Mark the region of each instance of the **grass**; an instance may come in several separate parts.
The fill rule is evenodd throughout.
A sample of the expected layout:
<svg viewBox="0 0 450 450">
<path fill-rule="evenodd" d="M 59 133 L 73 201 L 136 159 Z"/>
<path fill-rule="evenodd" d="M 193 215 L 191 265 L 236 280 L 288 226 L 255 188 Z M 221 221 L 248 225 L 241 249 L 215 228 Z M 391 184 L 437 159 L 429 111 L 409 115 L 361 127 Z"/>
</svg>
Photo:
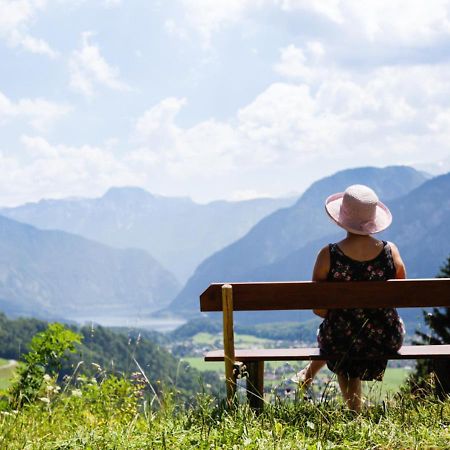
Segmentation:
<svg viewBox="0 0 450 450">
<path fill-rule="evenodd" d="M 405 368 L 392 368 L 388 367 L 387 369 L 382 383 L 367 383 L 370 389 L 375 389 L 371 386 L 382 386 L 382 392 L 384 393 L 397 391 L 405 381 L 411 371 Z M 305 363 L 299 362 L 273 361 L 265 362 L 265 369 L 266 373 L 275 373 L 276 370 L 286 366 L 287 371 L 285 375 L 278 375 L 279 383 L 284 378 L 290 377 L 297 371 L 304 367 Z M 192 367 L 200 371 L 216 371 L 220 373 L 224 372 L 224 362 L 205 362 L 203 357 L 185 357 L 181 359 L 186 362 Z M 331 376 L 331 372 L 324 368 L 321 372 L 328 376 Z"/>
<path fill-rule="evenodd" d="M 139 449 L 143 448 L 166 449 L 276 449 L 360 449 L 364 448 L 391 449 L 447 448 L 450 441 L 450 400 L 441 402 L 431 398 L 417 399 L 407 394 L 392 397 L 382 404 L 367 409 L 360 415 L 354 415 L 344 408 L 340 401 L 331 400 L 321 403 L 279 401 L 266 405 L 262 414 L 257 415 L 244 404 L 232 409 L 224 408 L 223 404 L 206 395 L 198 396 L 191 405 L 184 405 L 170 394 L 161 397 L 161 407 L 157 410 L 133 406 L 129 402 L 125 408 L 119 398 L 111 397 L 84 397 L 84 391 L 81 397 L 68 396 L 55 399 L 49 403 L 39 402 L 16 413 L 6 411 L 0 415 L 0 448 L 12 449 Z"/>
<path fill-rule="evenodd" d="M 4 359 L 0 359 L 0 391 L 4 390 L 8 388 L 11 382 L 11 380 L 15 372 L 15 365 L 11 366 L 9 366 L 9 361 Z M 4 367 L 4 366 L 8 366 L 9 367 Z"/>
<path fill-rule="evenodd" d="M 189 364 L 189 366 L 203 372 L 206 371 L 215 371 L 219 372 L 224 371 L 224 362 L 205 362 L 203 357 L 183 357 L 181 360 Z"/>
<path fill-rule="evenodd" d="M 250 346 L 269 346 L 275 342 L 270 339 L 255 337 L 257 336 L 242 334 L 235 334 L 235 345 L 237 349 L 240 346 L 244 346 L 248 348 Z M 212 343 L 216 343 L 220 346 L 224 345 L 223 344 L 223 338 L 221 334 L 213 334 L 205 332 L 200 332 L 193 336 L 192 341 L 193 339 L 194 344 L 199 345 L 211 346 Z"/>
<path fill-rule="evenodd" d="M 280 399 L 274 390 L 260 415 L 250 410 L 243 399 L 246 391 L 240 393 L 235 405 L 229 409 L 224 401 L 206 393 L 188 399 L 169 386 L 156 394 L 149 392 L 142 398 L 143 384 L 107 376 L 99 381 L 88 377 L 73 378 L 58 391 L 51 376 L 45 379 L 35 402 L 16 410 L 10 409 L 5 397 L 0 397 L 0 448 L 17 449 L 159 449 L 254 449 L 359 449 L 364 448 L 385 449 L 396 448 L 401 449 L 446 448 L 450 439 L 450 398 L 443 402 L 430 397 L 417 398 L 406 392 L 394 394 L 388 392 L 382 402 L 366 404 L 361 415 L 356 415 L 344 408 L 340 395 L 334 395 L 329 388 L 324 398 L 318 396 L 313 402 L 300 399 Z M 401 381 L 405 373 L 393 368 L 386 375 L 394 383 Z M 207 384 L 202 390 L 208 392 L 210 388 Z"/>
</svg>

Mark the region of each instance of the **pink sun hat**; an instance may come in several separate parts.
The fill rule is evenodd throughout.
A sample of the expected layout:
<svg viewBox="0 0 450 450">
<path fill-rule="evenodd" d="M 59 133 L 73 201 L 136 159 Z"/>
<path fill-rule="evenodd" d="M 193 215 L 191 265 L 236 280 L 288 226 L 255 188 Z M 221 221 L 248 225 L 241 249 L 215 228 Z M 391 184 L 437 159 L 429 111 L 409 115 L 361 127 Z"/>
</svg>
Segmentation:
<svg viewBox="0 0 450 450">
<path fill-rule="evenodd" d="M 325 207 L 326 211 L 332 220 L 339 226 L 352 233 L 362 235 L 367 235 L 377 233 L 386 229 L 392 223 L 392 216 L 389 210 L 383 203 L 379 201 L 378 197 L 372 189 L 364 185 L 351 185 L 343 192 L 334 194 L 328 197 L 325 203 Z"/>
</svg>

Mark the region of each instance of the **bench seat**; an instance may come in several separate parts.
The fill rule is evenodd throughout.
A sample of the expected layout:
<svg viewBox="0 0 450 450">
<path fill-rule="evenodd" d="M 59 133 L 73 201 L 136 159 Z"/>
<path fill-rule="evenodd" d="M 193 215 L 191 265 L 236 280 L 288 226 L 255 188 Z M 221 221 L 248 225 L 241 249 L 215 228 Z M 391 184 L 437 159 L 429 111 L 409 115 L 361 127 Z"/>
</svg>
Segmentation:
<svg viewBox="0 0 450 450">
<path fill-rule="evenodd" d="M 312 348 L 287 348 L 265 349 L 249 349 L 235 350 L 235 360 L 240 362 L 267 361 L 293 361 L 339 359 L 342 355 L 321 355 L 318 348 L 310 347 Z M 398 353 L 391 354 L 383 356 L 387 359 L 404 360 L 411 359 L 425 359 L 448 358 L 450 354 L 450 345 L 417 345 L 413 346 L 403 346 Z M 213 350 L 205 354 L 204 361 L 224 361 L 224 350 Z M 358 359 L 355 355 L 351 355 L 353 359 Z"/>
<path fill-rule="evenodd" d="M 247 394 L 250 406 L 258 411 L 262 409 L 264 401 L 264 366 L 266 361 L 339 360 L 343 355 L 321 355 L 318 348 L 256 349 L 235 349 L 233 317 L 235 311 L 263 311 L 360 308 L 365 309 L 419 307 L 450 307 L 450 278 L 439 278 L 435 279 L 401 279 L 383 281 L 313 282 L 309 281 L 275 282 L 213 283 L 200 295 L 200 308 L 202 312 L 222 312 L 223 320 L 223 336 L 224 350 L 209 351 L 205 356 L 205 361 L 224 361 L 228 405 L 232 405 L 235 397 L 237 378 L 246 377 Z M 404 345 L 398 353 L 382 355 L 381 359 L 424 359 L 441 360 L 450 359 L 450 345 L 421 345 L 412 346 Z M 351 358 L 359 358 L 349 350 Z"/>
</svg>

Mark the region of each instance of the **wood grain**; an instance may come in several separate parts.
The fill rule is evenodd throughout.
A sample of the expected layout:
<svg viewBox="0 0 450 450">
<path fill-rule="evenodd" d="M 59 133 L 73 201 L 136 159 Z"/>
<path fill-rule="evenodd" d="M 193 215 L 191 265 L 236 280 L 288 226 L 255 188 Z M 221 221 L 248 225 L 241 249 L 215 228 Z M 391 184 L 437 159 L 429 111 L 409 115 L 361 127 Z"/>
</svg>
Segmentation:
<svg viewBox="0 0 450 450">
<path fill-rule="evenodd" d="M 235 350 L 235 357 L 236 361 L 278 361 L 301 360 L 314 360 L 339 359 L 343 355 L 321 355 L 319 348 L 287 348 L 283 349 L 259 349 Z M 385 355 L 380 355 L 380 357 L 388 359 L 423 359 L 450 358 L 450 345 L 424 345 L 422 346 L 403 346 L 398 353 Z M 205 361 L 224 361 L 224 354 L 223 350 L 215 350 L 207 353 L 204 358 Z M 353 359 L 365 359 L 364 356 L 360 357 L 352 355 Z"/>
<path fill-rule="evenodd" d="M 233 306 L 235 311 L 280 310 L 317 309 L 350 308 L 417 307 L 450 307 L 450 278 L 438 279 L 415 279 L 366 282 L 315 282 L 307 281 L 285 282 L 230 283 L 233 289 Z M 216 283 L 211 285 L 200 295 L 200 308 L 202 312 L 215 311 L 222 311 L 222 283 Z"/>
<path fill-rule="evenodd" d="M 234 342 L 233 311 L 233 293 L 231 285 L 223 285 L 221 288 L 222 303 L 223 311 L 223 335 L 225 371 L 227 395 L 228 402 L 231 403 L 234 398 L 236 389 L 236 382 L 234 372 L 235 353 Z"/>
</svg>

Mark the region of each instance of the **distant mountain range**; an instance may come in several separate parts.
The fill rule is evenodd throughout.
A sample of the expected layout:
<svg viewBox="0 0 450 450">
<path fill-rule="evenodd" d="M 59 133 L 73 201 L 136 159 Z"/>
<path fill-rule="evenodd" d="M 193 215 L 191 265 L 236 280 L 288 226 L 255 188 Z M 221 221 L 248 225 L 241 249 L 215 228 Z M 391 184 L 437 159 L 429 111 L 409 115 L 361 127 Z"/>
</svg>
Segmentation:
<svg viewBox="0 0 450 450">
<path fill-rule="evenodd" d="M 18 207 L 1 209 L 0 214 L 15 220 L 36 226 L 41 229 L 57 229 L 80 235 L 117 248 L 137 248 L 145 250 L 183 282 L 191 275 L 199 263 L 211 254 L 241 237 L 262 218 L 274 211 L 294 203 L 295 198 L 261 199 L 234 202 L 218 201 L 206 204 L 198 204 L 187 198 L 166 197 L 154 195 L 140 188 L 126 187 L 122 188 L 112 188 L 101 198 L 83 199 L 43 200 L 37 203 L 30 203 Z"/>
<path fill-rule="evenodd" d="M 385 168 L 362 168 L 342 171 L 314 183 L 293 206 L 274 212 L 259 222 L 241 239 L 209 257 L 200 265 L 170 306 L 170 310 L 193 315 L 198 314 L 198 295 L 212 282 L 241 281 L 309 280 L 318 250 L 328 243 L 342 239 L 346 234 L 329 220 L 324 210 L 324 201 L 328 195 L 345 190 L 347 186 L 358 183 L 372 186 L 382 200 L 386 202 L 393 212 L 394 222 L 391 228 L 380 237 L 397 243 L 405 260 L 409 277 L 422 277 L 435 276 L 450 250 L 450 197 L 450 174 L 431 179 L 425 174 L 406 167 L 389 167 Z M 268 314 L 260 313 L 264 320 L 276 320 L 292 318 L 292 313 Z M 299 313 L 299 317 L 310 317 L 303 314 Z M 252 321 L 257 317 L 252 312 Z"/>
<path fill-rule="evenodd" d="M 144 251 L 115 249 L 87 239 L 61 231 L 44 231 L 0 216 L 0 310 L 11 316 L 25 315 L 49 319 L 65 319 L 97 321 L 106 317 L 136 317 L 140 315 L 147 316 L 168 304 L 180 287 L 175 277 Z"/>
<path fill-rule="evenodd" d="M 394 223 L 381 237 L 396 242 L 404 258 L 410 277 L 434 276 L 450 251 L 450 174 L 434 178 L 408 167 L 362 168 L 342 171 L 316 182 L 293 204 L 292 199 L 271 200 L 267 199 L 239 202 L 214 202 L 207 205 L 198 205 L 188 199 L 159 197 L 137 188 L 114 188 L 98 199 L 47 200 L 0 211 L 20 222 L 0 216 L 0 310 L 12 315 L 29 315 L 43 318 L 103 321 L 107 318 L 161 318 L 161 311 L 184 318 L 199 315 L 199 294 L 212 282 L 310 279 L 313 263 L 318 250 L 324 245 L 342 238 L 345 234 L 329 220 L 324 211 L 324 199 L 333 192 L 342 191 L 350 184 L 361 183 L 372 186 L 393 211 Z M 291 313 L 280 312 L 259 317 L 252 312 L 251 321 L 302 320 L 309 318 L 311 312 Z M 163 259 L 169 267 L 176 266 L 180 277 L 186 276 L 199 258 L 204 258 L 182 289 L 175 276 L 158 262 Z M 119 247 L 133 247 L 146 249 L 112 248 L 103 242 Z M 55 230 L 60 227 L 81 235 Z M 32 222 L 41 229 L 21 222 Z M 240 314 L 241 321 L 247 321 L 245 314 Z"/>
</svg>

